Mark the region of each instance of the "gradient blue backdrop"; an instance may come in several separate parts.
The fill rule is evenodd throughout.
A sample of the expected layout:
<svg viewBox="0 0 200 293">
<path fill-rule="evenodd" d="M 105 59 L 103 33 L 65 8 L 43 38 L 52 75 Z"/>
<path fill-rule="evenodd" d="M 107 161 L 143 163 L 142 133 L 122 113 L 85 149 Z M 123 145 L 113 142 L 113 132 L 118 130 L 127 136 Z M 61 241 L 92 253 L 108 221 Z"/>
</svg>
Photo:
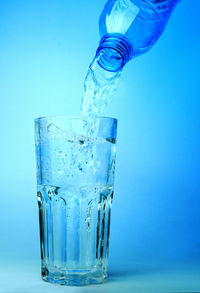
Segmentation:
<svg viewBox="0 0 200 293">
<path fill-rule="evenodd" d="M 132 265 L 143 264 L 147 266 L 172 266 L 176 264 L 196 265 L 200 263 L 200 142 L 199 134 L 200 124 L 200 102 L 199 98 L 200 74 L 200 27 L 199 20 L 200 2 L 183 0 L 176 8 L 163 35 L 151 51 L 127 64 L 121 77 L 117 91 L 103 114 L 119 118 L 115 194 L 112 213 L 110 250 L 110 266 L 123 268 Z M 21 259 L 32 260 L 40 257 L 37 203 L 36 199 L 34 137 L 33 121 L 37 116 L 58 115 L 79 115 L 83 83 L 88 66 L 94 55 L 99 41 L 98 26 L 98 18 L 105 2 L 104 0 L 71 1 L 57 0 L 11 1 L 0 1 L 0 122 L 1 140 L 0 148 L 1 166 L 0 172 L 1 188 L 0 221 L 0 259 Z"/>
</svg>

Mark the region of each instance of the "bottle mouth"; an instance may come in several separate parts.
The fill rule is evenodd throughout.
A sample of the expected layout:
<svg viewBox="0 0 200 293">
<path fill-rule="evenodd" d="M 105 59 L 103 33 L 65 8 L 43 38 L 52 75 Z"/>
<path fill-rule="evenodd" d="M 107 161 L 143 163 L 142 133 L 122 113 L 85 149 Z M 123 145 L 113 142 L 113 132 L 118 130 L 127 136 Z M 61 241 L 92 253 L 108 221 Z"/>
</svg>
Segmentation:
<svg viewBox="0 0 200 293">
<path fill-rule="evenodd" d="M 98 57 L 98 64 L 105 70 L 113 72 L 120 71 L 127 62 L 127 61 L 131 59 L 132 55 L 132 47 L 128 40 L 122 35 L 120 34 L 106 34 L 101 40 L 96 54 Z"/>
</svg>

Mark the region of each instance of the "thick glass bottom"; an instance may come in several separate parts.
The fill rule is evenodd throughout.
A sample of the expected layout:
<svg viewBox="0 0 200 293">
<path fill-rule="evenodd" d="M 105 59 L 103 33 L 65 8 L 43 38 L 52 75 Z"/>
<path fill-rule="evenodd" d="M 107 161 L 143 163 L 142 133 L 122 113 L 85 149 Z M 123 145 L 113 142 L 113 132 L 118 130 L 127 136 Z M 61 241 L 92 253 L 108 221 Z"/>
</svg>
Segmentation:
<svg viewBox="0 0 200 293">
<path fill-rule="evenodd" d="M 79 270 L 57 270 L 42 268 L 42 279 L 47 282 L 61 285 L 72 286 L 83 286 L 93 284 L 99 284 L 103 283 L 107 280 L 108 274 L 107 276 L 107 272 L 102 272 L 102 270 L 97 270 L 97 269 L 89 271 Z"/>
</svg>

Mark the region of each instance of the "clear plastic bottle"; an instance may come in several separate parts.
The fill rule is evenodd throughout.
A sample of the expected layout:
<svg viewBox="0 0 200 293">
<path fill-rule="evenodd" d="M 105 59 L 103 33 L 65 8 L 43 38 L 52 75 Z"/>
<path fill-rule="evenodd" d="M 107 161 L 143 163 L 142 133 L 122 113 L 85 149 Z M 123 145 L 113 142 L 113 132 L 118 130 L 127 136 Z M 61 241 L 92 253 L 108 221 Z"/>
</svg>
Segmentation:
<svg viewBox="0 0 200 293">
<path fill-rule="evenodd" d="M 105 70 L 113 72 L 121 71 L 124 65 L 133 58 L 148 51 L 154 44 L 162 34 L 172 12 L 176 5 L 181 0 L 108 0 L 101 14 L 99 22 L 99 27 L 101 39 L 96 55 L 99 56 L 98 61 L 99 65 Z"/>
</svg>

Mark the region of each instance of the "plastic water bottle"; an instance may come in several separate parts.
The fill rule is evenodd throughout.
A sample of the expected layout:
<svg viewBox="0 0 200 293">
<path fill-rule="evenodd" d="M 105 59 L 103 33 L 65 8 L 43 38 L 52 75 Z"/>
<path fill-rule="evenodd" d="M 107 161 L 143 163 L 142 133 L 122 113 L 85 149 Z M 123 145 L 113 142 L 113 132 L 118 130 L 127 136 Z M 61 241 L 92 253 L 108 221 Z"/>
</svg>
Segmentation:
<svg viewBox="0 0 200 293">
<path fill-rule="evenodd" d="M 99 46 L 97 50 L 96 56 L 98 56 L 98 64 L 104 69 L 111 72 L 121 71 L 124 65 L 131 59 L 148 51 L 154 44 L 162 34 L 172 12 L 176 5 L 181 0 L 108 0 L 104 8 L 100 17 L 99 26 L 100 34 L 101 38 Z"/>
<path fill-rule="evenodd" d="M 114 91 L 124 65 L 133 58 L 146 52 L 151 48 L 161 35 L 164 30 L 172 12 L 176 5 L 181 0 L 108 0 L 100 17 L 99 26 L 101 40 L 95 56 L 89 67 L 84 84 L 84 94 L 82 99 L 81 108 L 82 115 L 88 117 L 87 121 L 88 129 L 94 130 L 94 117 L 100 116 L 110 97 Z"/>
</svg>

